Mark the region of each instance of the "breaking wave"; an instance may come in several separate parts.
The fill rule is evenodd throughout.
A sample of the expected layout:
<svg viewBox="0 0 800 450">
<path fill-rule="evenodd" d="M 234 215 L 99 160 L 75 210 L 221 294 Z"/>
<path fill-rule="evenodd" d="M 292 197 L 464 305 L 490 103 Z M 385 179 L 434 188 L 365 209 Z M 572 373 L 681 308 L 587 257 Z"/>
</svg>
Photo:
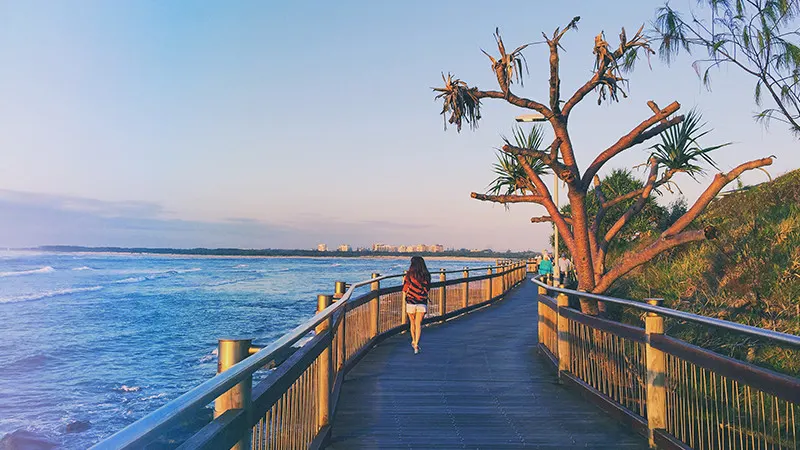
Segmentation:
<svg viewBox="0 0 800 450">
<path fill-rule="evenodd" d="M 55 272 L 54 268 L 50 266 L 46 266 L 38 269 L 34 269 L 21 271 L 16 271 L 0 272 L 0 277 L 5 277 L 26 275 L 46 273 L 50 273 Z"/>
<path fill-rule="evenodd" d="M 103 287 L 98 285 L 89 287 L 70 288 L 48 291 L 38 293 L 6 298 L 0 298 L 0 304 L 7 303 L 15 303 L 38 300 L 57 296 L 73 294 L 74 293 L 96 291 L 102 289 Z"/>
<path fill-rule="evenodd" d="M 152 280 L 165 278 L 181 274 L 195 272 L 203 270 L 199 268 L 192 268 L 190 269 L 181 269 L 169 270 L 161 272 L 155 272 L 148 275 L 139 276 L 135 277 L 130 277 L 114 281 L 114 283 L 120 284 L 135 283 L 148 281 Z"/>
</svg>

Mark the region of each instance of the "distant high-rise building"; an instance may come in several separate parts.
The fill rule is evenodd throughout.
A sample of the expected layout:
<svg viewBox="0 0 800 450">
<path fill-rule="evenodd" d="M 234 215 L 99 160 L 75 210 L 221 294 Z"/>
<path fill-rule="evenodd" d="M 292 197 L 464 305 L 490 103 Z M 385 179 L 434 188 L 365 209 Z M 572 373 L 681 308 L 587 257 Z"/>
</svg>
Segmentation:
<svg viewBox="0 0 800 450">
<path fill-rule="evenodd" d="M 375 252 L 395 252 L 397 251 L 397 247 L 392 246 L 388 244 L 378 243 L 374 243 L 372 246 L 372 251 Z"/>
<path fill-rule="evenodd" d="M 445 250 L 444 249 L 443 245 L 439 244 L 437 244 L 429 246 L 429 251 L 432 252 L 442 252 Z"/>
<path fill-rule="evenodd" d="M 343 252 L 347 252 L 351 251 L 351 246 L 347 244 L 343 244 L 338 247 L 338 251 Z"/>
<path fill-rule="evenodd" d="M 317 251 L 322 252 L 327 252 L 328 250 L 327 244 L 321 243 L 317 245 Z"/>
</svg>

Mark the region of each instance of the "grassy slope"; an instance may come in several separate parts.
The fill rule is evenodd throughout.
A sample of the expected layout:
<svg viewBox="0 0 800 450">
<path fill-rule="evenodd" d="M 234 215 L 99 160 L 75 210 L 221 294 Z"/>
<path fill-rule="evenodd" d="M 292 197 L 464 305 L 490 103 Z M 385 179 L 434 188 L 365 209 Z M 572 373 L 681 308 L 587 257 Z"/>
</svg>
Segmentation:
<svg viewBox="0 0 800 450">
<path fill-rule="evenodd" d="M 616 296 L 631 298 L 664 297 L 666 306 L 754 326 L 800 335 L 800 205 L 800 170 L 796 170 L 773 181 L 714 201 L 696 222 L 701 226 L 714 225 L 719 231 L 717 240 L 687 245 L 666 253 L 619 281 L 609 293 Z M 749 360 L 785 373 L 800 374 L 800 352 L 783 349 L 727 332 L 717 332 L 701 327 L 671 322 L 668 333 L 679 336 L 692 342 L 738 358 Z"/>
</svg>

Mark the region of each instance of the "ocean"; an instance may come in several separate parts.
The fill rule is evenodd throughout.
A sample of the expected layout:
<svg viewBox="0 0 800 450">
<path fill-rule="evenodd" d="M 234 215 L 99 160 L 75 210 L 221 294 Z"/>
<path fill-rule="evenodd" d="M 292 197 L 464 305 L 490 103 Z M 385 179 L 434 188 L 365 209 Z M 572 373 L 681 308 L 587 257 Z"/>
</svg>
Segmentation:
<svg viewBox="0 0 800 450">
<path fill-rule="evenodd" d="M 216 374 L 216 344 L 218 338 L 245 337 L 266 345 L 314 314 L 317 294 L 332 293 L 335 280 L 354 282 L 369 278 L 372 271 L 383 274 L 400 273 L 408 267 L 409 258 L 275 258 L 197 257 L 130 254 L 93 254 L 0 251 L 0 437 L 21 430 L 66 449 L 87 448 Z M 490 265 L 490 261 L 470 259 L 428 260 L 430 272 Z"/>
</svg>

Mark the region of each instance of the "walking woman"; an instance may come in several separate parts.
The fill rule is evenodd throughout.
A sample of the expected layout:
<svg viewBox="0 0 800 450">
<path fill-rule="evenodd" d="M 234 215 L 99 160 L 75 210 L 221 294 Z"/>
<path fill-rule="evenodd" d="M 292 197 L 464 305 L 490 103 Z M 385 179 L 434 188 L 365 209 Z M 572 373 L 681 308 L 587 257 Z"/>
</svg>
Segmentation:
<svg viewBox="0 0 800 450">
<path fill-rule="evenodd" d="M 411 258 L 411 263 L 404 280 L 402 289 L 403 295 L 403 299 L 406 305 L 406 311 L 408 315 L 412 340 L 412 345 L 415 354 L 419 353 L 419 344 L 422 322 L 423 318 L 427 311 L 427 306 L 431 277 L 423 258 L 419 256 L 415 256 Z"/>
</svg>

